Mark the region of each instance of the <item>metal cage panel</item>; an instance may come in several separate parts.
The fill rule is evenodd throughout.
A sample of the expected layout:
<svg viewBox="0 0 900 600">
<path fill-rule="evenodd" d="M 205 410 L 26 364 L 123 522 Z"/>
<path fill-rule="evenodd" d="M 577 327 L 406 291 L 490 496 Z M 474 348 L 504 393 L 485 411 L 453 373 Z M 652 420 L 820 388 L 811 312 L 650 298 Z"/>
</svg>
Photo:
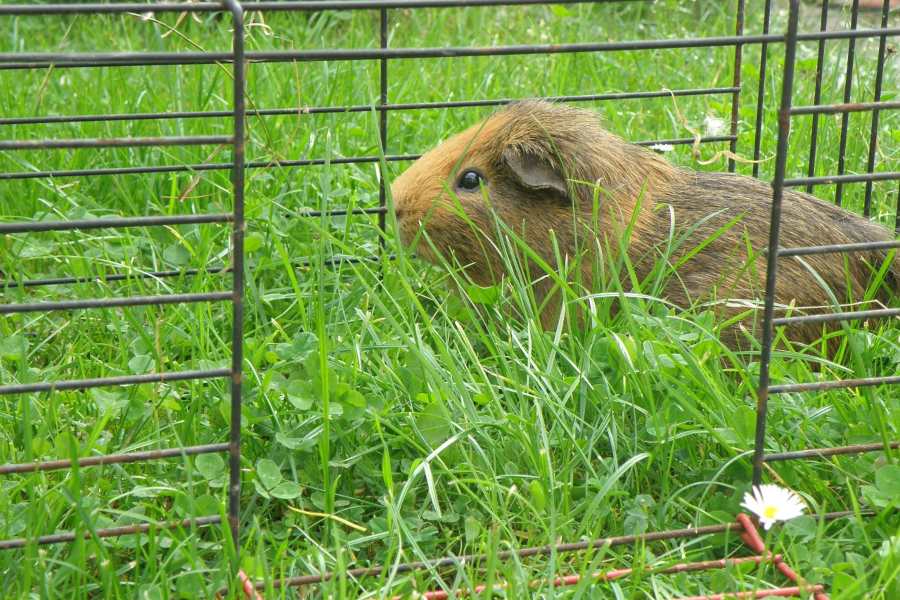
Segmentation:
<svg viewBox="0 0 900 600">
<path fill-rule="evenodd" d="M 781 87 L 770 234 L 767 261 L 767 286 L 753 456 L 754 484 L 761 483 L 765 463 L 898 449 L 900 440 L 779 452 L 767 452 L 766 424 L 770 394 L 900 383 L 898 375 L 810 383 L 772 384 L 769 371 L 775 329 L 798 323 L 896 317 L 900 308 L 780 318 L 774 315 L 774 292 L 779 259 L 816 254 L 849 252 L 900 247 L 900 242 L 783 248 L 778 245 L 782 191 L 791 187 L 835 186 L 835 202 L 841 204 L 845 184 L 865 183 L 864 215 L 870 216 L 873 182 L 900 180 L 900 171 L 876 169 L 880 112 L 900 108 L 900 101 L 882 99 L 888 39 L 900 34 L 900 28 L 888 26 L 889 0 L 884 1 L 879 29 L 858 28 L 859 0 L 853 0 L 849 30 L 828 31 L 829 2 L 821 2 L 819 31 L 799 31 L 800 0 L 790 0 L 787 32 L 772 32 L 772 1 L 766 0 L 762 33 L 745 33 L 746 0 L 734 0 L 735 34 L 728 36 L 584 43 L 517 45 L 487 47 L 391 48 L 388 37 L 391 10 L 403 9 L 506 6 L 544 4 L 546 0 L 373 0 L 253 2 L 226 0 L 219 2 L 105 3 L 0 5 L 0 21 L 14 16 L 117 14 L 132 12 L 219 12 L 230 16 L 233 33 L 231 52 L 25 52 L 0 54 L 0 70 L 62 69 L 159 65 L 228 65 L 234 81 L 232 110 L 0 117 L 0 126 L 230 118 L 234 133 L 226 136 L 131 137 L 24 140 L 0 139 L 0 151 L 91 148 L 226 145 L 232 148 L 231 160 L 188 164 L 110 166 L 61 170 L 28 170 L 0 173 L 0 180 L 59 179 L 134 174 L 231 171 L 233 210 L 215 214 L 0 223 L 0 235 L 110 228 L 135 228 L 198 224 L 231 225 L 230 260 L 210 267 L 106 274 L 105 283 L 140 278 L 159 280 L 214 272 L 231 278 L 230 290 L 216 292 L 104 298 L 30 303 L 6 303 L 5 292 L 94 281 L 80 276 L 19 280 L 11 273 L 0 279 L 0 315 L 205 302 L 230 302 L 232 309 L 230 368 L 0 385 L 0 395 L 218 378 L 230 380 L 230 433 L 229 442 L 0 466 L 0 475 L 58 470 L 228 452 L 229 457 L 228 524 L 236 548 L 240 547 L 241 382 L 245 254 L 243 245 L 245 172 L 249 169 L 409 161 L 419 155 L 390 153 L 389 114 L 393 112 L 505 105 L 516 98 L 394 103 L 388 97 L 390 62 L 431 58 L 618 52 L 688 48 L 734 48 L 732 85 L 557 96 L 556 102 L 578 102 L 720 95 L 731 100 L 731 118 L 728 135 L 639 141 L 641 145 L 727 142 L 732 153 L 738 152 L 742 66 L 746 53 L 760 51 L 753 147 L 753 175 L 759 176 L 769 50 L 784 48 L 785 63 Z M 245 99 L 246 72 L 256 64 L 325 61 L 374 61 L 380 70 L 377 105 L 246 108 Z M 365 113 L 378 112 L 378 140 L 385 157 L 368 155 L 327 159 L 306 158 L 277 161 L 248 161 L 245 157 L 245 120 L 276 116 Z M 245 51 L 244 13 L 258 11 L 359 11 L 375 11 L 378 16 L 377 48 Z M 750 524 L 738 523 L 677 530 L 502 552 L 499 559 L 534 556 L 735 531 L 748 533 Z M 848 40 L 843 103 L 822 105 L 822 67 L 827 41 Z M 852 102 L 856 40 L 879 39 L 875 87 L 871 102 Z M 815 175 L 819 115 L 840 115 L 839 171 L 832 175 Z M 848 173 L 844 159 L 850 115 L 863 112 L 872 114 L 865 173 Z M 797 48 L 800 43 L 817 44 L 815 94 L 811 105 L 795 106 L 792 101 Z M 791 177 L 787 175 L 791 118 L 812 118 L 806 177 Z M 487 559 L 484 554 L 347 570 L 344 574 L 355 578 L 380 575 L 388 567 L 393 573 L 477 563 Z M 214 515 L 179 521 L 95 530 L 98 538 L 144 533 L 152 527 L 179 528 L 218 524 L 221 517 Z M 385 184 L 380 176 L 377 207 L 302 212 L 297 217 L 376 215 L 379 229 L 384 230 L 387 208 Z M 62 533 L 34 538 L 0 540 L 0 549 L 74 541 L 75 533 Z M 338 574 L 328 572 L 278 581 L 276 586 L 303 586 L 327 581 Z M 674 568 L 673 572 L 719 568 L 726 563 L 715 561 Z M 377 257 L 326 257 L 324 265 Z M 795 595 L 810 590 L 801 586 L 779 595 Z M 556 0 L 555 4 L 583 3 L 590 0 Z M 846 517 L 849 513 L 829 513 L 825 519 Z M 736 171 L 735 159 L 729 158 L 728 171 Z"/>
</svg>

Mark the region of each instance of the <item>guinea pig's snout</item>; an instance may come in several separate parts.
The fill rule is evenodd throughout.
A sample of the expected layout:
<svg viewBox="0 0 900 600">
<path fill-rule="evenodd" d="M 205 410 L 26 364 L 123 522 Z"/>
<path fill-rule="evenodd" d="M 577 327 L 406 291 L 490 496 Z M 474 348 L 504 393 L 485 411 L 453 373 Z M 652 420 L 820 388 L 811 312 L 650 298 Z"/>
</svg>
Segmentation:
<svg viewBox="0 0 900 600">
<path fill-rule="evenodd" d="M 400 193 L 394 189 L 392 189 L 393 211 L 397 221 L 402 221 L 408 213 L 407 202 L 404 194 Z"/>
<path fill-rule="evenodd" d="M 415 227 L 416 223 L 411 223 L 411 214 L 409 198 L 407 194 L 396 185 L 392 187 L 393 212 L 397 223 L 397 233 L 404 243 L 409 243 L 411 229 Z"/>
</svg>

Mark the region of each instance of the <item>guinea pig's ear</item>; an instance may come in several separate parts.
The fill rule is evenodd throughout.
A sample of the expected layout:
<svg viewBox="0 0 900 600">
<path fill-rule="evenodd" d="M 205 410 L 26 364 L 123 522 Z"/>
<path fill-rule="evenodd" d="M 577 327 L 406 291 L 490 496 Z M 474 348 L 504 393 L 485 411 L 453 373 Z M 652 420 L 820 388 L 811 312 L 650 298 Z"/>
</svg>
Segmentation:
<svg viewBox="0 0 900 600">
<path fill-rule="evenodd" d="M 548 157 L 530 150 L 525 150 L 514 148 L 507 148 L 502 153 L 501 159 L 516 180 L 524 187 L 537 190 L 551 191 L 565 199 L 569 199 L 569 192 L 565 178 L 553 164 Z"/>
</svg>

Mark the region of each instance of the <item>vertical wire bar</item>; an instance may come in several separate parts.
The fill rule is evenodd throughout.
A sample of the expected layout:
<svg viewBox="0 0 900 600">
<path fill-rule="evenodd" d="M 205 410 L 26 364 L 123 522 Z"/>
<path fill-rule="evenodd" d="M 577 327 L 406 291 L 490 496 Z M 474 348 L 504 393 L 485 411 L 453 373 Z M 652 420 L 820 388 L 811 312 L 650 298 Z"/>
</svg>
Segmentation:
<svg viewBox="0 0 900 600">
<path fill-rule="evenodd" d="M 819 105 L 821 102 L 822 88 L 822 82 L 824 69 L 825 49 L 826 40 L 822 39 L 818 43 L 818 49 L 816 67 L 816 75 L 814 97 L 813 105 Z M 815 168 L 817 151 L 818 135 L 819 113 L 812 114 L 810 148 L 808 164 L 808 176 L 811 177 L 815 176 Z M 827 27 L 829 0 L 822 0 L 822 4 L 820 22 L 820 31 L 823 32 L 827 31 Z M 813 189 L 813 184 L 807 184 L 806 189 L 806 193 L 812 193 Z"/>
<path fill-rule="evenodd" d="M 898 183 L 897 198 L 895 213 L 895 235 L 900 234 L 900 183 Z"/>
<path fill-rule="evenodd" d="M 855 52 L 855 38 L 849 38 L 848 43 L 848 48 L 844 90 L 843 100 L 845 104 L 851 102 Z M 839 145 L 838 166 L 838 175 L 843 175 L 845 171 L 845 155 L 849 126 L 850 112 L 844 112 L 841 118 L 841 129 Z M 853 0 L 851 11 L 851 30 L 856 30 L 858 24 L 859 0 Z M 835 191 L 835 204 L 841 207 L 843 195 L 843 184 L 838 181 Z"/>
<path fill-rule="evenodd" d="M 762 42 L 761 47 L 760 64 L 755 126 L 755 137 L 754 144 L 752 173 L 753 177 L 758 177 L 759 173 L 759 163 L 761 147 L 766 77 L 768 42 Z M 771 16 L 771 0 L 766 0 L 764 12 L 763 34 L 769 34 Z"/>
<path fill-rule="evenodd" d="M 734 156 L 737 151 L 737 138 L 739 117 L 742 58 L 743 45 L 738 42 L 735 46 L 734 68 L 732 84 L 735 89 L 732 96 L 731 127 L 730 133 L 733 138 L 730 143 L 730 151 Z M 735 35 L 739 37 L 743 35 L 745 11 L 745 0 L 737 0 Z M 736 166 L 736 162 L 733 157 L 728 159 L 728 172 L 735 172 Z"/>
<path fill-rule="evenodd" d="M 241 411 L 243 345 L 244 234 L 245 230 L 244 211 L 245 125 L 245 73 L 243 9 L 237 0 L 223 0 L 223 4 L 231 11 L 233 24 L 233 100 L 234 144 L 232 177 L 234 196 L 233 207 L 232 249 L 234 266 L 233 271 L 233 310 L 231 388 L 231 416 L 229 448 L 229 459 L 230 477 L 228 497 L 228 519 L 234 547 L 236 565 L 240 564 L 240 549 L 239 526 L 240 511 Z"/>
<path fill-rule="evenodd" d="M 388 59 L 383 57 L 380 61 L 380 111 L 379 130 L 382 153 L 387 155 L 387 122 L 388 112 L 386 108 L 388 100 Z M 378 225 L 381 233 L 379 251 L 383 253 L 386 240 L 386 173 L 382 172 L 379 184 L 379 207 L 382 209 L 378 217 Z M 388 11 L 385 7 L 380 12 L 380 47 L 385 50 L 388 46 Z"/>
<path fill-rule="evenodd" d="M 753 460 L 753 484 L 758 486 L 761 482 L 764 459 L 765 437 L 770 376 L 769 370 L 774 331 L 773 324 L 781 212 L 790 128 L 790 120 L 798 26 L 799 0 L 790 0 L 787 32 L 785 38 L 785 55 L 781 102 L 778 115 L 778 124 L 779 128 L 774 178 L 771 185 L 773 190 L 767 262 L 765 307 L 760 364 L 755 441 Z"/>
<path fill-rule="evenodd" d="M 867 173 L 874 173 L 877 143 L 880 110 L 874 109 L 872 113 L 869 143 L 869 151 L 867 161 Z M 879 40 L 879 45 L 874 96 L 874 101 L 877 102 L 881 99 L 883 79 L 885 67 L 886 45 L 886 36 L 882 35 Z M 871 206 L 873 186 L 873 181 L 867 181 L 865 187 L 864 216 L 869 217 L 871 212 Z M 888 15 L 890 8 L 890 0 L 884 0 L 882 10 L 881 29 L 886 29 L 888 24 Z"/>
</svg>

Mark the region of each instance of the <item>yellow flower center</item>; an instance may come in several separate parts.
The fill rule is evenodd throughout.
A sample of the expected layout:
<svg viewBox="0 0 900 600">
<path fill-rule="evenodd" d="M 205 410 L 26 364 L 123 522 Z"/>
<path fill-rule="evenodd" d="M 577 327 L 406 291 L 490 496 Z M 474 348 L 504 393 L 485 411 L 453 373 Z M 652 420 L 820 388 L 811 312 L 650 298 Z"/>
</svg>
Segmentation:
<svg viewBox="0 0 900 600">
<path fill-rule="evenodd" d="M 763 508 L 763 516 L 768 519 L 772 519 L 776 517 L 777 511 L 777 507 L 770 505 Z"/>
</svg>

